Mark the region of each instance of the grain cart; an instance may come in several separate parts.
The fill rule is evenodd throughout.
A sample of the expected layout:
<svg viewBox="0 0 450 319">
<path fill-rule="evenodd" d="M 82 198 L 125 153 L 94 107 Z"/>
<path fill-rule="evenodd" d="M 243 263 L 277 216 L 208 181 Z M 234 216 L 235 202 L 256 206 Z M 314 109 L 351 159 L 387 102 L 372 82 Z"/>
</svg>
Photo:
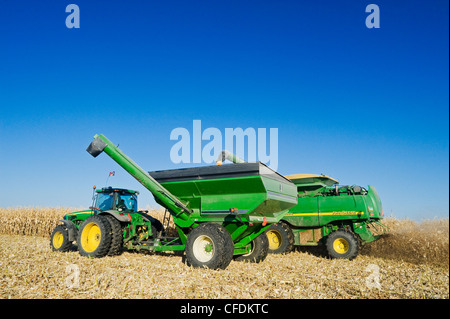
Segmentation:
<svg viewBox="0 0 450 319">
<path fill-rule="evenodd" d="M 118 203 L 103 208 L 98 203 L 91 208 L 88 214 L 79 214 L 80 222 L 73 222 L 70 214 L 65 217 L 63 223 L 51 238 L 51 248 L 66 247 L 76 240 L 80 254 L 85 256 L 100 257 L 120 252 L 122 247 L 133 250 L 164 251 L 185 251 L 186 263 L 195 267 L 205 267 L 215 269 L 225 269 L 232 260 L 258 262 L 264 260 L 268 252 L 268 239 L 264 232 L 271 224 L 279 221 L 289 209 L 297 204 L 297 188 L 292 182 L 260 162 L 217 166 L 209 166 L 147 173 L 103 135 L 96 135 L 87 150 L 94 158 L 104 151 L 108 155 L 153 194 L 156 202 L 163 206 L 173 219 L 178 235 L 177 237 L 167 237 L 161 229 L 161 223 L 138 211 L 129 204 L 119 209 Z"/>
<path fill-rule="evenodd" d="M 298 187 L 298 204 L 287 213 L 280 222 L 273 225 L 266 232 L 269 239 L 269 253 L 283 253 L 291 251 L 295 245 L 302 246 L 312 246 L 324 244 L 329 255 L 333 258 L 339 258 L 354 259 L 358 254 L 360 245 L 374 241 L 382 235 L 388 228 L 379 221 L 384 217 L 380 199 L 374 187 L 369 185 L 367 189 L 359 186 L 345 186 L 339 185 L 338 181 L 326 175 L 300 174 L 286 176 Z"/>
</svg>

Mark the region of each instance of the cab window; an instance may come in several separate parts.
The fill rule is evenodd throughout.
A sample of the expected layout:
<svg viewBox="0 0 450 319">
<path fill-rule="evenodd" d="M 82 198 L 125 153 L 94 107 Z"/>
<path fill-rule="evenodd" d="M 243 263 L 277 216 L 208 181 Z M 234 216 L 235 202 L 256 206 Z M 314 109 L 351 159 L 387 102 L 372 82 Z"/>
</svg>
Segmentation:
<svg viewBox="0 0 450 319">
<path fill-rule="evenodd" d="M 119 209 L 124 210 L 130 210 L 136 212 L 137 210 L 137 200 L 136 195 L 132 194 L 123 194 L 125 195 L 121 195 L 117 196 L 116 203 L 116 209 L 119 210 Z"/>
</svg>

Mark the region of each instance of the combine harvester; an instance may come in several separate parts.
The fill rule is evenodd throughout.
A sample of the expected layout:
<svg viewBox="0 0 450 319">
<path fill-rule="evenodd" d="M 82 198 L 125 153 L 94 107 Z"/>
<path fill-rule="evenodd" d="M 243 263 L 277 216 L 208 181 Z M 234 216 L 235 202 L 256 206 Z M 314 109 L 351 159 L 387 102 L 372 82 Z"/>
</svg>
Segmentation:
<svg viewBox="0 0 450 319">
<path fill-rule="evenodd" d="M 377 240 L 380 236 L 388 231 L 386 226 L 380 222 L 384 217 L 381 201 L 374 186 L 369 185 L 367 189 L 361 186 L 339 185 L 338 181 L 326 175 L 304 174 L 297 174 L 285 176 L 297 186 L 298 198 L 298 204 L 290 209 L 279 222 L 270 226 L 266 231 L 269 242 L 269 253 L 286 253 L 292 251 L 295 246 L 312 246 L 323 245 L 326 249 L 329 256 L 335 258 L 353 259 L 358 255 L 361 245 Z M 236 164 L 246 162 L 230 152 L 223 150 L 216 161 L 220 166 L 226 159 Z"/>
<path fill-rule="evenodd" d="M 94 158 L 104 152 L 116 162 L 152 193 L 156 201 L 170 213 L 178 233 L 178 237 L 166 237 L 162 223 L 143 212 L 137 210 L 137 192 L 131 190 L 107 188 L 96 190 L 96 202 L 89 210 L 67 214 L 53 232 L 50 241 L 51 248 L 56 251 L 68 251 L 75 240 L 82 256 L 99 257 L 119 254 L 124 247 L 131 250 L 166 251 L 185 251 L 186 263 L 194 267 L 204 267 L 214 269 L 225 269 L 233 258 L 239 261 L 262 262 L 268 254 L 269 243 L 265 231 L 271 224 L 276 223 L 293 207 L 297 204 L 297 187 L 289 180 L 262 163 L 241 163 L 234 165 L 221 165 L 151 172 L 146 172 L 103 135 L 96 135 L 87 150 Z"/>
<path fill-rule="evenodd" d="M 298 204 L 287 213 L 280 222 L 273 225 L 266 232 L 269 239 L 269 253 L 285 253 L 293 250 L 294 246 L 312 246 L 323 245 L 326 249 L 329 256 L 335 258 L 353 259 L 358 255 L 361 245 L 374 241 L 387 231 L 387 227 L 380 222 L 384 217 L 381 201 L 375 188 L 369 184 L 367 189 L 361 186 L 339 185 L 338 181 L 325 175 L 303 174 L 285 176 L 298 187 Z"/>
</svg>

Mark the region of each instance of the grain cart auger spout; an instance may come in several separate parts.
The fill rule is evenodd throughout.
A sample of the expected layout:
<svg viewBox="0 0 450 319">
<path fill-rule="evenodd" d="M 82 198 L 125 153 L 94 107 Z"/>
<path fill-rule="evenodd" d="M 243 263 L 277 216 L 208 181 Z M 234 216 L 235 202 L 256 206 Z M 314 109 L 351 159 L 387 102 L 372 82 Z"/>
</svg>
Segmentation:
<svg viewBox="0 0 450 319">
<path fill-rule="evenodd" d="M 103 135 L 96 135 L 87 150 L 94 157 L 104 152 L 116 162 L 152 193 L 156 201 L 170 213 L 179 237 L 166 237 L 161 222 L 140 212 L 104 210 L 93 207 L 91 216 L 77 229 L 81 247 L 85 242 L 88 249 L 98 246 L 89 247 L 89 243 L 103 240 L 112 246 L 114 242 L 119 242 L 126 248 L 136 250 L 145 249 L 151 251 L 185 251 L 187 264 L 196 267 L 205 267 L 213 269 L 225 269 L 233 258 L 238 261 L 261 262 L 267 257 L 269 243 L 264 231 L 273 223 L 277 223 L 297 202 L 297 188 L 293 183 L 261 162 L 199 167 L 170 170 L 147 172 L 140 167 Z M 112 233 L 112 238 L 108 239 L 108 232 Z M 104 221 L 101 217 L 108 217 Z"/>
<path fill-rule="evenodd" d="M 102 135 L 96 135 L 94 140 L 88 147 L 86 151 L 96 158 L 103 151 L 108 155 L 152 193 L 156 200 L 163 206 L 171 211 L 176 217 L 186 221 L 191 211 L 179 200 L 166 189 L 157 182 L 145 171 L 137 164 L 126 155 L 108 139 Z"/>
</svg>

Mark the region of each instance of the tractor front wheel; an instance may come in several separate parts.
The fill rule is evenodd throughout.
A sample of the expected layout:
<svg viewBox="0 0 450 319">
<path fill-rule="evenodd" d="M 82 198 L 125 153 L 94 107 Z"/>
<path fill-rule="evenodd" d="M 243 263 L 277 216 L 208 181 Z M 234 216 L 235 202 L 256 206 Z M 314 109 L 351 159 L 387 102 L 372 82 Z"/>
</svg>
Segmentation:
<svg viewBox="0 0 450 319">
<path fill-rule="evenodd" d="M 107 255 L 110 249 L 112 240 L 112 233 L 111 226 L 109 222 L 105 216 L 94 215 L 89 217 L 82 223 L 78 232 L 77 242 L 79 251 L 82 256 L 95 257 L 99 258 Z"/>
<path fill-rule="evenodd" d="M 212 223 L 204 223 L 193 229 L 189 234 L 187 238 L 185 250 L 186 254 L 186 262 L 188 266 L 199 267 L 203 267 L 213 269 L 225 269 L 232 260 L 234 247 L 231 237 L 227 230 L 222 226 Z"/>
<path fill-rule="evenodd" d="M 327 250 L 330 257 L 332 258 L 349 259 L 349 260 L 353 259 L 358 255 L 359 251 L 359 243 L 358 239 L 354 233 L 348 230 L 341 229 L 334 231 L 327 236 L 326 245 Z"/>
</svg>

